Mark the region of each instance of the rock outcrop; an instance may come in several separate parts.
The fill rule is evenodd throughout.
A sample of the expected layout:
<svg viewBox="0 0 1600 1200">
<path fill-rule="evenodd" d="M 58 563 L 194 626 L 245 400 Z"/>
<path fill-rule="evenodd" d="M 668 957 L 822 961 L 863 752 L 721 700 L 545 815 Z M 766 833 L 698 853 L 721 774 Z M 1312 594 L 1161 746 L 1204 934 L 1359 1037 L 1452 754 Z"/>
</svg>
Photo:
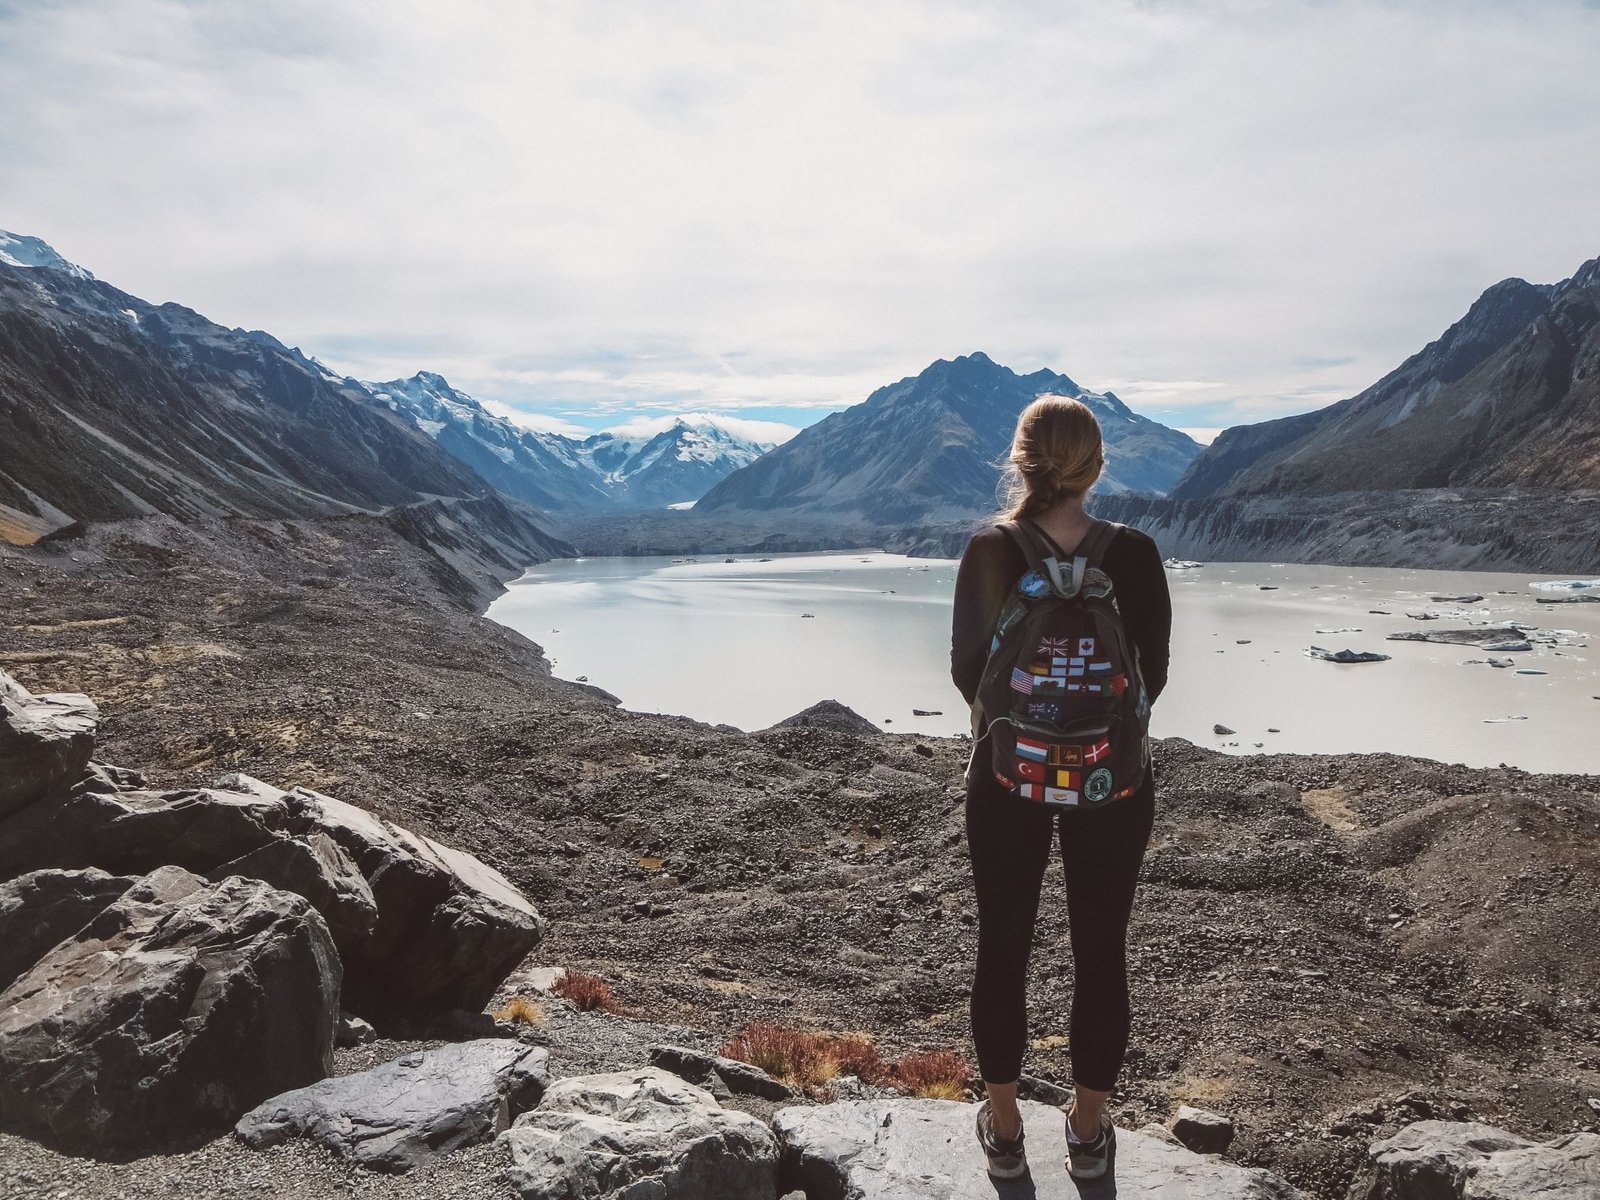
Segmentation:
<svg viewBox="0 0 1600 1200">
<path fill-rule="evenodd" d="M 526 1200 L 643 1200 L 648 1197 L 677 1200 L 771 1200 L 776 1194 L 777 1143 L 769 1127 L 747 1114 L 726 1110 L 707 1092 L 663 1071 L 646 1068 L 631 1071 L 575 1077 L 552 1084 L 537 1107 L 522 1116 L 499 1139 L 511 1152 L 510 1182 Z"/>
<path fill-rule="evenodd" d="M 304 1137 L 371 1170 L 404 1172 L 431 1158 L 487 1140 L 508 1127 L 512 1119 L 538 1102 L 548 1083 L 548 1051 L 501 1039 L 481 1039 L 411 1054 L 366 1071 L 326 1080 L 271 1098 L 243 1116 L 234 1129 L 240 1140 L 256 1149 L 268 1147 Z"/>
<path fill-rule="evenodd" d="M 134 877 L 171 865 L 220 882 L 234 875 L 256 879 L 306 899 L 325 921 L 345 966 L 345 1008 L 369 1018 L 482 1008 L 511 969 L 540 942 L 542 918 L 515 886 L 478 859 L 376 817 L 360 808 L 303 788 L 285 792 L 244 775 L 231 775 L 213 788 L 162 791 L 125 786 L 138 777 L 119 768 L 89 769 L 96 710 L 82 697 L 33 697 L 0 671 L 0 760 L 11 769 L 0 777 L 12 809 L 0 812 L 0 880 L 41 871 L 104 871 Z"/>
<path fill-rule="evenodd" d="M 994 1200 L 996 1189 L 988 1177 L 974 1135 L 974 1105 L 940 1100 L 862 1100 L 779 1110 L 773 1124 L 784 1146 L 780 1179 L 782 1187 L 803 1190 L 809 1200 L 893 1200 L 914 1196 L 929 1200 Z M 1065 1172 L 1065 1131 L 1060 1110 L 1023 1101 L 1031 1179 L 1040 1195 L 1080 1196 L 1180 1196 L 1187 1200 L 1302 1200 L 1302 1192 L 1267 1172 L 1215 1161 L 1153 1136 L 1120 1130 L 1111 1177 L 1077 1185 Z"/>
<path fill-rule="evenodd" d="M 794 1090 L 762 1070 L 748 1063 L 677 1046 L 656 1045 L 649 1048 L 649 1058 L 651 1065 L 670 1072 L 709 1091 L 720 1099 L 736 1094 L 748 1095 L 779 1102 L 791 1102 L 799 1098 Z"/>
<path fill-rule="evenodd" d="M 1372 1169 L 1369 1179 L 1350 1193 L 1365 1200 L 1591 1200 L 1600 1194 L 1600 1133 L 1574 1133 L 1539 1144 L 1481 1123 L 1430 1120 L 1413 1123 L 1389 1138 L 1373 1143 L 1369 1150 Z"/>
<path fill-rule="evenodd" d="M 77 871 L 49 870 L 34 872 L 0 883 L 0 993 L 59 943 L 77 932 L 131 888 L 136 879 L 92 869 Z"/>
<path fill-rule="evenodd" d="M 142 878 L 71 937 L 57 944 L 0 995 L 0 1124 L 75 1153 L 115 1157 L 194 1143 L 230 1126 L 239 1115 L 268 1096 L 321 1079 L 330 1069 L 341 969 L 326 923 L 304 899 L 240 876 L 212 884 L 178 867 L 164 867 Z"/>
<path fill-rule="evenodd" d="M 0 670 L 0 820 L 84 775 L 93 748 L 99 710 L 86 696 L 75 694 L 33 695 L 9 675 Z"/>
<path fill-rule="evenodd" d="M 543 921 L 528 900 L 504 876 L 472 856 L 395 825 L 357 807 L 307 789 L 283 792 L 244 775 L 223 779 L 223 785 L 286 807 L 288 828 L 300 836 L 326 835 L 352 860 L 371 887 L 378 914 L 370 935 L 346 952 L 346 1008 L 363 1016 L 380 1015 L 393 1008 L 480 1010 L 504 978 L 543 939 Z"/>
</svg>

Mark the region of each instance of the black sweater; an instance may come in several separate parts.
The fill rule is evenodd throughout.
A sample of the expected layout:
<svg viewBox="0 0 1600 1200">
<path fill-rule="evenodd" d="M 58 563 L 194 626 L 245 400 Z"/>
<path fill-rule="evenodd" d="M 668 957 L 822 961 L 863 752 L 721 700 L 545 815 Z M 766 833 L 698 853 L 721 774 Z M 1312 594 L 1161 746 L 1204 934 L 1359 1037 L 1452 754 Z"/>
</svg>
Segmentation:
<svg viewBox="0 0 1600 1200">
<path fill-rule="evenodd" d="M 951 652 L 951 678 L 969 705 L 973 703 L 988 657 L 994 629 L 1009 593 L 1027 569 L 1026 557 L 1011 536 L 998 527 L 988 527 L 972 536 L 960 562 L 955 589 Z M 1135 529 L 1123 528 L 1111 542 L 1100 565 L 1112 582 L 1123 624 L 1133 644 L 1149 698 L 1153 702 L 1164 688 L 1168 676 L 1171 605 L 1162 559 L 1152 539 Z"/>
</svg>

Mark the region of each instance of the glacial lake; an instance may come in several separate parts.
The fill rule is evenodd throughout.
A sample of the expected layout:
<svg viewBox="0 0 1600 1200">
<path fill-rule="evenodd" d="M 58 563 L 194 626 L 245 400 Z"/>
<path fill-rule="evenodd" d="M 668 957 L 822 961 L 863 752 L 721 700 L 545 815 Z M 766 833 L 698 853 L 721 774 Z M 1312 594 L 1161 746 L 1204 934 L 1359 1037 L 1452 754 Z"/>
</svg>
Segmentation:
<svg viewBox="0 0 1600 1200">
<path fill-rule="evenodd" d="M 1567 594 L 1530 587 L 1553 576 L 1251 563 L 1214 563 L 1167 571 L 1174 604 L 1171 682 L 1153 711 L 1152 731 L 1232 753 L 1388 751 L 1483 767 L 1505 763 L 1534 771 L 1600 773 L 1600 603 L 1542 604 L 1536 598 Z M 956 564 L 866 551 L 781 556 L 588 558 L 544 563 L 514 582 L 487 615 L 543 646 L 560 678 L 583 678 L 619 697 L 625 707 L 759 730 L 822 699 L 836 699 L 892 732 L 950 735 L 968 731 L 967 709 L 948 676 L 950 607 Z M 1515 622 L 1535 627 L 1532 650 L 1506 654 L 1464 645 L 1386 641 L 1385 634 Z M 1387 662 L 1339 665 L 1305 655 L 1309 646 L 1390 654 Z M 1433 600 L 1477 594 L 1484 599 L 1467 604 Z M 1482 660 L 1514 660 L 1498 669 Z M 1217 723 L 1237 732 L 1217 736 Z M 1434 621 L 1406 615 L 1435 612 Z"/>
</svg>

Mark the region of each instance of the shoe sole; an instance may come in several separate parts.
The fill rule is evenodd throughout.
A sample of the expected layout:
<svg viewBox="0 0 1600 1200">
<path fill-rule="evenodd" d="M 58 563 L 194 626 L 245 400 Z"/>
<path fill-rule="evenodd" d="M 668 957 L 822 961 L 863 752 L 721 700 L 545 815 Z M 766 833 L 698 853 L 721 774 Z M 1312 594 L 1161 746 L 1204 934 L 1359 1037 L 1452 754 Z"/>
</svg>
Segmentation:
<svg viewBox="0 0 1600 1200">
<path fill-rule="evenodd" d="M 997 1167 L 991 1164 L 987 1167 L 990 1178 L 1006 1180 L 1020 1178 L 1028 1173 L 1028 1164 L 1024 1162 L 1016 1167 Z"/>
<path fill-rule="evenodd" d="M 1107 1163 L 1101 1162 L 1098 1167 L 1090 1169 L 1075 1169 L 1069 1166 L 1068 1173 L 1073 1179 L 1092 1179 L 1099 1178 L 1105 1175 L 1107 1170 Z"/>
</svg>

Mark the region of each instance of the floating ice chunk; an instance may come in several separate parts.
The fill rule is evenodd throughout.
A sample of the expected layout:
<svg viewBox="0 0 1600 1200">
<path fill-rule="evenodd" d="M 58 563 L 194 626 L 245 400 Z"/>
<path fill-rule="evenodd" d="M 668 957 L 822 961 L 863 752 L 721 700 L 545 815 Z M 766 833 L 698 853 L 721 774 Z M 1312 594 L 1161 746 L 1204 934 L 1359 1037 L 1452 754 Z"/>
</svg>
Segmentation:
<svg viewBox="0 0 1600 1200">
<path fill-rule="evenodd" d="M 1600 589 L 1600 578 L 1594 579 L 1579 579 L 1538 581 L 1530 582 L 1529 587 L 1534 590 L 1560 592 L 1565 591 L 1575 591 L 1587 589 Z"/>
</svg>

